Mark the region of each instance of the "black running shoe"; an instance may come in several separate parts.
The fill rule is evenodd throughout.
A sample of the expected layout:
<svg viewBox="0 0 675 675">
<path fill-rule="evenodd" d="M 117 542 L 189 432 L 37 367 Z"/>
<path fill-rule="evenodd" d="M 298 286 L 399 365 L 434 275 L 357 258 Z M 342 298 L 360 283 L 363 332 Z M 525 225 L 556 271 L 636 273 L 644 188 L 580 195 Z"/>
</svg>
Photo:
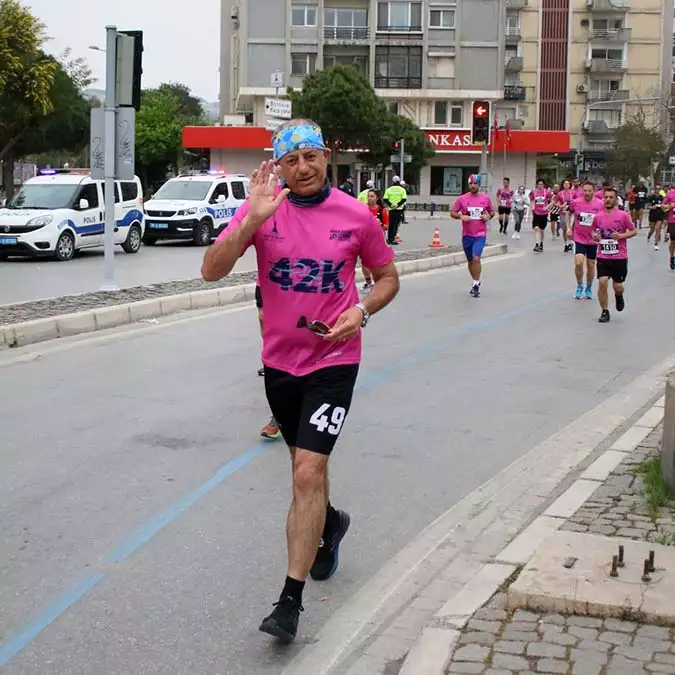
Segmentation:
<svg viewBox="0 0 675 675">
<path fill-rule="evenodd" d="M 616 294 L 615 297 L 616 305 L 616 309 L 618 312 L 622 312 L 624 310 L 625 306 L 625 302 L 623 294 Z"/>
<path fill-rule="evenodd" d="M 269 616 L 263 619 L 259 627 L 260 631 L 273 636 L 287 643 L 292 642 L 296 636 L 299 619 L 299 615 L 304 609 L 298 600 L 290 595 L 282 597 L 277 603 L 274 603 L 274 609 Z"/>
<path fill-rule="evenodd" d="M 599 317 L 598 321 L 601 323 L 606 323 L 610 321 L 610 314 L 608 310 L 602 310 L 601 316 Z"/>
<path fill-rule="evenodd" d="M 314 580 L 319 581 L 327 580 L 336 572 L 339 562 L 339 547 L 341 542 L 348 530 L 350 525 L 350 517 L 345 511 L 337 510 L 339 522 L 334 532 L 330 533 L 326 539 L 322 539 L 319 546 L 315 560 L 310 571 L 310 575 Z"/>
</svg>

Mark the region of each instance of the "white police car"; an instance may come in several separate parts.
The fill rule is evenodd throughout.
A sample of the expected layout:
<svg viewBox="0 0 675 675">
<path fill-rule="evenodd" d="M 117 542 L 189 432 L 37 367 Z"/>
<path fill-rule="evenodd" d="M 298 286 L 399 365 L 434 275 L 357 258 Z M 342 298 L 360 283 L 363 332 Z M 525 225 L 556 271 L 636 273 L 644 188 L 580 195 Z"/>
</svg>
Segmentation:
<svg viewBox="0 0 675 675">
<path fill-rule="evenodd" d="M 191 240 L 197 245 L 206 246 L 225 228 L 238 208 L 245 200 L 249 193 L 249 178 L 241 174 L 226 174 L 213 171 L 208 172 L 184 174 L 169 180 L 145 203 L 146 229 L 143 242 L 150 245 L 161 239 L 176 239 Z"/>
<path fill-rule="evenodd" d="M 56 170 L 52 169 L 26 181 L 5 208 L 0 208 L 0 260 L 12 256 L 51 256 L 63 262 L 72 259 L 77 250 L 103 245 L 104 232 L 104 188 L 103 181 L 91 179 L 88 170 Z M 114 241 L 128 253 L 136 253 L 140 249 L 144 230 L 144 220 L 141 181 L 137 177 L 132 181 L 115 181 L 115 228 Z"/>
</svg>

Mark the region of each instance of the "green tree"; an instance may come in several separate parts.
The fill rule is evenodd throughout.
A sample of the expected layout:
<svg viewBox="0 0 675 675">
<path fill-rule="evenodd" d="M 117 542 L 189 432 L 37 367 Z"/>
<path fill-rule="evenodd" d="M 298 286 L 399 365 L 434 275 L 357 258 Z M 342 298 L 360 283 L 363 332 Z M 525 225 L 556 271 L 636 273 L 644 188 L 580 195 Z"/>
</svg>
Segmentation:
<svg viewBox="0 0 675 675">
<path fill-rule="evenodd" d="M 316 73 L 304 78 L 302 90 L 288 89 L 288 95 L 292 102 L 294 117 L 309 118 L 321 126 L 325 141 L 331 152 L 332 177 L 337 178 L 338 153 L 349 148 L 370 148 L 377 145 L 381 136 L 383 123 L 387 120 L 389 114 L 383 102 L 379 100 L 369 83 L 353 65 L 339 65 Z"/>
<path fill-rule="evenodd" d="M 380 126 L 380 134 L 375 139 L 368 152 L 359 154 L 359 159 L 373 169 L 384 171 L 385 167 L 391 164 L 391 155 L 396 154 L 395 144 L 399 139 L 404 139 L 404 151 L 406 155 L 411 155 L 411 162 L 405 165 L 412 172 L 418 171 L 436 154 L 432 144 L 428 141 L 424 132 L 416 126 L 414 122 L 408 118 L 398 115 L 387 113 Z"/>
<path fill-rule="evenodd" d="M 618 177 L 625 182 L 636 182 L 642 177 L 652 176 L 654 164 L 662 159 L 667 147 L 663 135 L 659 129 L 648 124 L 646 114 L 641 109 L 627 117 L 624 123 L 615 130 L 613 147 L 608 158 L 608 171 L 609 175 Z"/>
<path fill-rule="evenodd" d="M 82 92 L 96 82 L 92 70 L 87 61 L 84 57 L 72 58 L 72 52 L 71 48 L 67 48 L 61 53 L 57 59 L 62 68 L 70 78 L 78 91 Z"/>
<path fill-rule="evenodd" d="M 0 0 L 0 159 L 3 163 L 3 180 L 9 195 L 13 189 L 13 164 L 12 149 L 34 124 L 52 110 L 51 92 L 58 63 L 53 59 L 47 58 L 41 50 L 46 38 L 44 25 L 16 0 Z"/>
<path fill-rule="evenodd" d="M 173 83 L 165 83 L 154 89 L 144 90 L 142 98 L 142 104 L 136 118 L 136 154 L 137 170 L 146 188 L 153 188 L 164 181 L 167 173 L 171 168 L 178 170 L 181 164 L 185 163 L 185 154 L 182 149 L 182 130 L 184 126 L 205 124 L 205 116 L 200 100 L 192 95 L 185 85 Z"/>
</svg>

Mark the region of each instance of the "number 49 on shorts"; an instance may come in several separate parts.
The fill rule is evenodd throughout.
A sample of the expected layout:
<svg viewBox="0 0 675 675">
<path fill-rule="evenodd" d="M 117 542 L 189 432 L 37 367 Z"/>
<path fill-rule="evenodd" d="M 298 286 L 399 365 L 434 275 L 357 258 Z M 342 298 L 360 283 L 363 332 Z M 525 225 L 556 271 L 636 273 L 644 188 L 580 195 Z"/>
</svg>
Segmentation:
<svg viewBox="0 0 675 675">
<path fill-rule="evenodd" d="M 320 433 L 327 432 L 332 435 L 337 436 L 340 432 L 342 426 L 346 415 L 346 411 L 344 407 L 338 406 L 331 406 L 330 404 L 324 403 L 314 412 L 310 418 L 310 424 L 314 425 Z M 332 413 L 328 414 L 332 407 Z"/>
</svg>

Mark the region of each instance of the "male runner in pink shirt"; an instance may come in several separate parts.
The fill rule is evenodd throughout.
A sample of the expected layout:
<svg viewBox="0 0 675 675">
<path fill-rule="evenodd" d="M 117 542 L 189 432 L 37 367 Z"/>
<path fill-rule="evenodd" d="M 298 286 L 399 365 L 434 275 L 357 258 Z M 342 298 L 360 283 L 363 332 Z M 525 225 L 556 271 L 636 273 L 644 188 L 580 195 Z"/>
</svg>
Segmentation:
<svg viewBox="0 0 675 675">
<path fill-rule="evenodd" d="M 581 184 L 581 179 L 577 177 L 573 178 L 571 201 L 583 197 L 583 188 Z"/>
<path fill-rule="evenodd" d="M 608 284 L 611 277 L 615 296 L 615 304 L 617 312 L 622 312 L 625 306 L 624 293 L 624 283 L 627 276 L 628 251 L 627 240 L 635 236 L 637 232 L 629 214 L 617 207 L 617 190 L 612 187 L 606 187 L 604 191 L 604 208 L 594 217 L 593 232 L 593 238 L 597 245 L 597 274 L 599 282 L 598 298 L 601 309 L 601 315 L 598 322 L 605 323 L 610 322 L 610 314 L 608 308 Z"/>
<path fill-rule="evenodd" d="M 454 202 L 451 212 L 451 218 L 462 220 L 462 243 L 467 260 L 469 272 L 473 281 L 470 293 L 475 298 L 480 297 L 482 267 L 481 258 L 487 237 L 487 222 L 494 217 L 495 213 L 492 203 L 488 195 L 480 192 L 481 176 L 473 173 L 469 178 L 469 192 L 462 195 Z"/>
<path fill-rule="evenodd" d="M 500 234 L 507 234 L 509 218 L 510 216 L 514 194 L 513 190 L 510 186 L 510 179 L 507 177 L 503 177 L 503 184 L 497 191 L 498 218 L 500 225 Z"/>
<path fill-rule="evenodd" d="M 248 246 L 256 248 L 259 280 L 265 310 L 262 353 L 266 393 L 271 410 L 291 451 L 293 498 L 287 522 L 288 571 L 281 595 L 271 614 L 262 620 L 260 630 L 290 643 L 296 636 L 304 586 L 308 573 L 316 580 L 328 579 L 337 570 L 339 545 L 351 522 L 347 513 L 334 509 L 328 500 L 328 460 L 348 414 L 361 358 L 361 333 L 370 316 L 387 305 L 398 293 L 399 283 L 392 250 L 385 244 L 380 223 L 361 202 L 331 186 L 327 178 L 328 155 L 320 128 L 310 120 L 291 120 L 277 129 L 272 138 L 274 161 L 264 162 L 251 176 L 250 196 L 205 256 L 201 275 L 211 282 L 227 276 Z M 370 294 L 360 302 L 354 276 L 359 257 L 370 270 L 375 282 Z"/>
<path fill-rule="evenodd" d="M 552 192 L 545 187 L 545 183 L 542 179 L 538 179 L 536 189 L 532 190 L 530 194 L 530 200 L 533 206 L 533 226 L 535 234 L 535 241 L 534 252 L 543 252 L 543 246 L 544 234 L 548 226 L 549 205 L 552 199 Z"/>
<path fill-rule="evenodd" d="M 568 238 L 573 237 L 575 248 L 575 274 L 577 282 L 576 299 L 584 298 L 584 286 L 583 282 L 584 266 L 584 260 L 586 263 L 586 278 L 585 295 L 586 299 L 592 299 L 592 285 L 595 274 L 595 262 L 597 255 L 597 246 L 592 234 L 595 216 L 603 209 L 603 203 L 594 197 L 595 187 L 591 181 L 587 181 L 584 185 L 584 196 L 573 201 L 566 215 L 568 234 Z"/>
</svg>

